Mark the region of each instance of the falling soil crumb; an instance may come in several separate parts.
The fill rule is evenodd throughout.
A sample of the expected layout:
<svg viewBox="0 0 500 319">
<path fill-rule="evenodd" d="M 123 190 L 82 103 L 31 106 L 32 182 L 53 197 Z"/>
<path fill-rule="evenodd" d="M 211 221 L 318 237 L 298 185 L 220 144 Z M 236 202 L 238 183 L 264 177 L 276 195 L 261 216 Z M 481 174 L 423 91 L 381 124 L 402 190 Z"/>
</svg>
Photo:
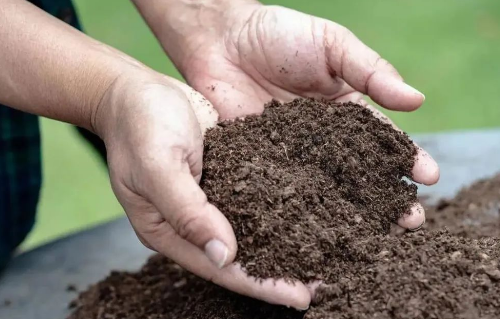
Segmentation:
<svg viewBox="0 0 500 319">
<path fill-rule="evenodd" d="M 77 292 L 78 290 L 76 286 L 77 285 L 72 284 L 68 284 L 66 288 L 66 291 L 69 292 Z"/>
<path fill-rule="evenodd" d="M 4 307 L 8 307 L 11 306 L 12 302 L 11 300 L 7 299 L 3 301 L 3 305 Z"/>
<path fill-rule="evenodd" d="M 224 123 L 206 134 L 204 174 L 201 184 L 209 199 L 222 210 L 235 229 L 239 250 L 236 258 L 250 275 L 263 279 L 271 277 L 308 282 L 319 279 L 326 283 L 320 288 L 310 309 L 304 313 L 240 296 L 190 274 L 164 257 L 155 256 L 137 273 L 114 272 L 103 281 L 91 287 L 73 303 L 74 311 L 68 319 L 134 319 L 138 318 L 159 319 L 388 319 L 467 319 L 472 318 L 491 319 L 500 317 L 500 262 L 499 238 L 476 236 L 480 231 L 468 237 L 469 228 L 460 228 L 457 221 L 450 221 L 450 230 L 440 230 L 448 224 L 437 208 L 432 208 L 428 229 L 413 233 L 390 235 L 390 223 L 395 221 L 416 202 L 416 187 L 405 181 L 413 167 L 416 149 L 408 137 L 378 120 L 367 110 L 356 104 L 337 104 L 307 100 L 298 100 L 284 105 L 274 102 L 267 106 L 262 116 Z M 498 182 L 486 185 L 475 197 L 459 195 L 456 200 L 449 201 L 446 207 L 457 205 L 456 218 L 466 217 L 473 202 L 477 215 L 492 206 L 494 194 L 481 205 L 478 197 L 484 192 L 492 194 L 500 186 Z"/>
<path fill-rule="evenodd" d="M 72 300 L 68 305 L 68 309 L 72 310 L 73 309 L 77 308 L 79 305 L 79 304 L 78 300 Z"/>
</svg>

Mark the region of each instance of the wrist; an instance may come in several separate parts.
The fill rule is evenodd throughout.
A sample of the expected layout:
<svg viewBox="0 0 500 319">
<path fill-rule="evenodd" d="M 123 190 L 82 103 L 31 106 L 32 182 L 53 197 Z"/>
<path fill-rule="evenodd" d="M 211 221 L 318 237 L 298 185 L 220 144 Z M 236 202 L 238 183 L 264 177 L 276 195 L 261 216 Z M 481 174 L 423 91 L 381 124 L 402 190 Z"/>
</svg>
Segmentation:
<svg viewBox="0 0 500 319">
<path fill-rule="evenodd" d="M 182 70 L 182 61 L 189 60 L 190 55 L 205 43 L 222 40 L 220 36 L 227 30 L 245 22 L 248 16 L 262 4 L 256 0 L 200 0 L 196 1 L 188 0 L 132 0 L 175 65 Z"/>
<path fill-rule="evenodd" d="M 93 131 L 108 145 L 110 141 L 119 139 L 122 132 L 131 126 L 138 128 L 133 122 L 139 118 L 140 126 L 147 125 L 140 118 L 151 111 L 147 106 L 149 97 L 147 92 L 152 87 L 159 86 L 169 89 L 169 92 L 176 92 L 176 94 L 182 94 L 182 90 L 178 87 L 177 81 L 150 69 L 143 67 L 130 67 L 124 69 L 106 88 L 99 103 L 94 110 L 93 123 Z"/>
</svg>

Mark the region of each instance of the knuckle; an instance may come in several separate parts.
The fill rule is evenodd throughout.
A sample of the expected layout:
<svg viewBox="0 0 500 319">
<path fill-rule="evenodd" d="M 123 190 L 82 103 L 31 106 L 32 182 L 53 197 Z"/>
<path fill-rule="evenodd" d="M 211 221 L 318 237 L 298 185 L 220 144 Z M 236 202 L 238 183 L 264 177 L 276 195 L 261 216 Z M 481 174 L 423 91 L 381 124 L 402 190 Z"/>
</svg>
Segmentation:
<svg viewBox="0 0 500 319">
<path fill-rule="evenodd" d="M 137 236 L 139 240 L 142 244 L 142 245 L 151 250 L 156 251 L 157 251 L 154 247 L 147 242 L 142 236 L 139 235 Z"/>
<path fill-rule="evenodd" d="M 178 220 L 176 224 L 176 228 L 177 232 L 180 237 L 189 241 L 193 241 L 200 236 L 199 232 L 200 228 L 203 224 L 203 219 L 201 215 L 196 213 L 190 212 L 184 212 Z"/>
<path fill-rule="evenodd" d="M 402 81 L 402 78 L 396 69 L 390 62 L 380 56 L 379 55 L 374 64 L 374 68 L 378 70 L 380 70 L 386 73 L 392 74 L 392 75 L 401 79 Z"/>
</svg>

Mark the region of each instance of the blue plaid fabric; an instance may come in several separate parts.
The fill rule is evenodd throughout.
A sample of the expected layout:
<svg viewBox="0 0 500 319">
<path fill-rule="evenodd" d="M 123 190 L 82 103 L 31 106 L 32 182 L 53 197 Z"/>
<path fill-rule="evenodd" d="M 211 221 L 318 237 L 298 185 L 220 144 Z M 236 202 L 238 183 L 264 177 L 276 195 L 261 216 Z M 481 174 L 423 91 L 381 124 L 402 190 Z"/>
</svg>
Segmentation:
<svg viewBox="0 0 500 319">
<path fill-rule="evenodd" d="M 39 121 L 37 116 L 18 111 L 0 104 L 0 270 L 5 266 L 13 252 L 23 241 L 34 225 L 36 212 L 42 180 L 41 167 L 41 153 Z M 75 27 L 80 28 L 71 0 L 31 0 L 32 3 L 52 15 Z"/>
</svg>

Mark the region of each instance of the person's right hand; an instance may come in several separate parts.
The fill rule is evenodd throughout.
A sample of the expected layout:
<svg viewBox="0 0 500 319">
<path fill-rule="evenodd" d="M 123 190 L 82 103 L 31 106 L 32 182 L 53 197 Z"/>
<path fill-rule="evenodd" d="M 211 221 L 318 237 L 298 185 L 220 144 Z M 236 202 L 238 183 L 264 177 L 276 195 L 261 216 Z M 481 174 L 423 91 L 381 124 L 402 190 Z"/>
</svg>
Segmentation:
<svg viewBox="0 0 500 319">
<path fill-rule="evenodd" d="M 148 247 L 168 257 L 193 273 L 236 292 L 273 303 L 304 309 L 308 307 L 311 297 L 309 289 L 301 283 L 289 284 L 282 280 L 261 282 L 247 276 L 238 265 L 232 264 L 237 248 L 236 240 L 231 225 L 219 210 L 209 202 L 198 184 L 201 176 L 203 144 L 202 131 L 216 123 L 218 115 L 209 102 L 191 88 L 175 80 L 150 72 L 149 76 L 121 75 L 107 91 L 95 114 L 94 127 L 106 143 L 112 186 L 140 240 Z"/>
</svg>

